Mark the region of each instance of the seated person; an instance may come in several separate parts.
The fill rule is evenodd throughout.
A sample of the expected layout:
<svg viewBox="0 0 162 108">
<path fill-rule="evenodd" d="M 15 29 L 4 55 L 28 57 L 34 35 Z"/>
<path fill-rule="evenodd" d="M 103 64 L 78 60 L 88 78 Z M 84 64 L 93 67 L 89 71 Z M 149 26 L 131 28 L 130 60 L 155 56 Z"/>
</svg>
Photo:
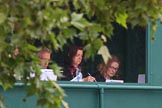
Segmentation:
<svg viewBox="0 0 162 108">
<path fill-rule="evenodd" d="M 119 73 L 118 69 L 119 71 L 120 62 L 118 58 L 119 57 L 113 56 L 107 61 L 106 65 L 104 62 L 98 65 L 98 72 L 97 72 L 93 75 L 96 79 L 96 81 L 101 82 L 111 82 L 111 80 L 117 81 L 117 80 L 122 83 L 124 81 L 120 80 L 119 79 Z"/>
<path fill-rule="evenodd" d="M 51 53 L 49 49 L 48 48 L 44 48 L 40 50 L 40 52 L 39 50 L 37 54 L 39 58 L 39 65 L 40 65 L 42 69 L 47 69 L 50 59 Z"/>
<path fill-rule="evenodd" d="M 41 69 L 41 73 L 40 78 L 42 80 L 47 80 L 45 81 L 50 80 L 57 80 L 57 77 L 54 73 L 52 69 L 47 69 L 50 59 L 51 52 L 50 51 L 48 48 L 45 48 L 41 49 L 39 52 L 38 50 L 38 54 L 37 54 L 39 58 L 39 65 Z M 30 75 L 31 77 L 35 77 L 35 73 L 31 73 Z"/>
<path fill-rule="evenodd" d="M 87 73 L 84 73 L 80 65 L 82 60 L 83 53 L 83 49 L 80 47 L 73 45 L 75 46 L 71 46 L 69 49 L 68 55 L 67 55 L 68 57 L 66 59 L 66 64 L 63 70 L 63 76 L 61 80 L 68 81 L 83 81 L 94 82 L 95 80 L 95 78 L 91 76 Z"/>
</svg>

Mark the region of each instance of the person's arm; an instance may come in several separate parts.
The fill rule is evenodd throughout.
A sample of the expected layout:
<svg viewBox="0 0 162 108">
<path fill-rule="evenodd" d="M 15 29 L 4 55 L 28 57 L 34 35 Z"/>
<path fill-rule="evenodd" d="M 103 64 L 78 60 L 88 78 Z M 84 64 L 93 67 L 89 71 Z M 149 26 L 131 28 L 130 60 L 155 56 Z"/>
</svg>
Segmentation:
<svg viewBox="0 0 162 108">
<path fill-rule="evenodd" d="M 105 77 L 101 75 L 100 72 L 96 71 L 98 72 L 96 72 L 91 76 L 95 77 L 96 81 L 99 82 L 105 82 L 107 80 L 104 78 Z"/>
<path fill-rule="evenodd" d="M 87 74 L 83 74 L 83 79 L 81 79 L 85 82 L 95 82 L 96 81 L 95 77 L 94 77 L 89 73 L 85 73 Z"/>
<path fill-rule="evenodd" d="M 87 82 L 96 82 L 96 79 L 92 76 L 88 76 L 84 78 L 83 77 L 82 81 Z"/>
</svg>

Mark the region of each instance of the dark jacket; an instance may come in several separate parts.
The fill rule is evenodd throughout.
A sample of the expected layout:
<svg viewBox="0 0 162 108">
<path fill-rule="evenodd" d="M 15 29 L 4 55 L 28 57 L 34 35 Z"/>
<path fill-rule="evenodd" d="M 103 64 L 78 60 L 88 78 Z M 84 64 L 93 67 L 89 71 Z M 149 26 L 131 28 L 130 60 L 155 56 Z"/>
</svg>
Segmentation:
<svg viewBox="0 0 162 108">
<path fill-rule="evenodd" d="M 104 76 L 99 73 L 101 72 L 97 72 L 95 73 L 91 76 L 95 77 L 97 82 L 106 82 L 106 80 Z M 112 80 L 121 80 L 116 76 L 115 76 L 110 79 Z"/>
<path fill-rule="evenodd" d="M 66 66 L 65 68 L 64 66 L 63 73 L 63 77 L 60 79 L 63 81 L 69 81 L 73 79 L 75 77 L 76 77 L 77 72 L 76 74 L 77 69 L 72 66 Z M 83 76 L 83 78 L 88 76 L 88 74 L 83 72 L 82 70 L 81 72 Z M 81 70 L 81 69 L 80 68 L 80 70 Z"/>
<path fill-rule="evenodd" d="M 99 82 L 105 82 L 107 80 L 99 73 L 101 72 L 97 72 L 95 73 L 91 76 L 95 77 L 96 81 Z"/>
</svg>

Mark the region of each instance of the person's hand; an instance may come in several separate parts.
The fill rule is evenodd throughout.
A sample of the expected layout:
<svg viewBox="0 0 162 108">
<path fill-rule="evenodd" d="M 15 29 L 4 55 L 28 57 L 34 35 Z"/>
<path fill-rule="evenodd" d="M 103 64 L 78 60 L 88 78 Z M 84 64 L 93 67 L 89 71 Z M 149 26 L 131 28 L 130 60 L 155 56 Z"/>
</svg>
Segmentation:
<svg viewBox="0 0 162 108">
<path fill-rule="evenodd" d="M 82 79 L 82 80 L 86 82 L 95 82 L 97 80 L 95 78 L 91 76 L 88 76 Z"/>
</svg>

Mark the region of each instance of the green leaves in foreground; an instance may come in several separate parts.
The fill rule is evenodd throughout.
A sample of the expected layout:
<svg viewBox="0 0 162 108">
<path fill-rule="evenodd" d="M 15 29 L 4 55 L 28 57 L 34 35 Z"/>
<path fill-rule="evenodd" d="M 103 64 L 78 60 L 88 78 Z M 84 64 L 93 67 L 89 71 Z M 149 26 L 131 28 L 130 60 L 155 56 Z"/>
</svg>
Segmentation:
<svg viewBox="0 0 162 108">
<path fill-rule="evenodd" d="M 0 108 L 7 108 L 4 104 L 3 99 L 4 101 L 4 97 L 2 96 L 0 96 Z"/>
<path fill-rule="evenodd" d="M 37 47 L 34 46 L 39 44 L 43 47 L 48 47 L 54 52 L 58 51 L 64 47 L 69 41 L 73 42 L 74 38 L 79 38 L 84 45 L 85 45 L 84 49 L 86 58 L 93 57 L 97 52 L 102 55 L 105 61 L 109 58 L 109 53 L 108 48 L 103 45 L 112 35 L 114 31 L 113 23 L 117 23 L 127 29 L 127 24 L 132 25 L 132 27 L 139 26 L 147 26 L 148 22 L 153 26 L 151 27 L 153 37 L 156 30 L 157 24 L 157 20 L 161 18 L 162 12 L 162 0 L 0 0 L 0 71 L 0 83 L 4 90 L 14 87 L 14 82 L 15 84 L 17 78 L 21 77 L 21 81 L 30 89 L 27 89 L 28 96 L 37 95 L 38 97 L 38 105 L 45 106 L 52 108 L 61 108 L 61 103 L 67 106 L 67 105 L 63 100 L 64 94 L 62 89 L 57 86 L 56 82 L 43 82 L 39 80 L 40 71 L 38 67 L 36 68 L 38 62 L 38 58 L 36 55 Z M 30 72 L 30 67 L 35 67 L 33 71 L 36 71 L 36 78 L 32 79 L 28 79 Z M 15 56 L 12 54 L 17 46 L 19 50 L 19 54 Z M 57 65 L 53 64 L 51 67 L 56 71 L 60 69 Z M 0 100 L 0 106 L 3 108 L 3 106 Z M 59 72 L 55 73 L 60 76 Z M 103 39 L 101 35 L 104 35 L 104 39 Z M 151 38 L 155 40 L 155 37 Z"/>
</svg>

